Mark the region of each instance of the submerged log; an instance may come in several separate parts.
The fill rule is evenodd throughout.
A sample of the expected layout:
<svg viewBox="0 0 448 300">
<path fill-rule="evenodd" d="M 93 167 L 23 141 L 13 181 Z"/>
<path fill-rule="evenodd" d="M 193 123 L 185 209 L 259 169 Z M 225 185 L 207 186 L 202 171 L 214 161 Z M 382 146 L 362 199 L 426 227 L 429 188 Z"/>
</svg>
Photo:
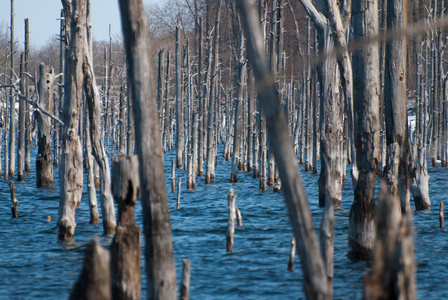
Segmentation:
<svg viewBox="0 0 448 300">
<path fill-rule="evenodd" d="M 135 224 L 134 213 L 134 208 L 140 193 L 140 180 L 138 171 L 139 167 L 137 156 L 128 156 L 120 155 L 115 157 L 112 163 L 112 191 L 119 208 L 118 224 L 116 230 L 116 234 L 111 245 L 111 275 L 112 293 L 113 299 L 140 299 L 141 288 L 140 283 L 140 256 L 140 228 Z"/>
<path fill-rule="evenodd" d="M 13 181 L 12 180 L 9 184 L 10 188 L 11 198 L 11 204 L 12 218 L 17 218 L 18 216 L 18 206 L 19 202 L 15 197 L 15 186 Z"/>
<path fill-rule="evenodd" d="M 88 245 L 86 250 L 84 264 L 82 272 L 70 296 L 69 300 L 76 300 L 80 299 L 91 300 L 107 300 L 111 299 L 110 272 L 110 257 L 109 252 L 100 245 L 97 239 L 93 239 Z"/>
</svg>

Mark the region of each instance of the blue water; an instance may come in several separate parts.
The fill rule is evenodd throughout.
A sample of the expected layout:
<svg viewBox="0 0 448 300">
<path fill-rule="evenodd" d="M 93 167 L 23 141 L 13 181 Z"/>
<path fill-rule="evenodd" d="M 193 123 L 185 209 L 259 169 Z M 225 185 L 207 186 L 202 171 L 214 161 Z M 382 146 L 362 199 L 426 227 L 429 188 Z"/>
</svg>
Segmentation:
<svg viewBox="0 0 448 300">
<path fill-rule="evenodd" d="M 302 280 L 299 257 L 295 256 L 294 273 L 286 271 L 290 248 L 291 231 L 282 194 L 269 190 L 265 192 L 258 191 L 258 181 L 248 173 L 238 173 L 238 184 L 229 183 L 230 164 L 219 154 L 215 180 L 206 187 L 202 178 L 197 178 L 195 191 L 186 191 L 186 172 L 176 169 L 176 178 L 182 177 L 182 192 L 180 209 L 176 210 L 177 191 L 173 193 L 170 186 L 172 152 L 165 155 L 165 174 L 173 235 L 173 239 L 178 283 L 181 277 L 182 259 L 191 258 L 191 278 L 190 299 L 303 299 Z M 19 202 L 19 219 L 11 219 L 9 186 L 7 181 L 0 180 L 0 299 L 63 299 L 68 297 L 81 271 L 85 247 L 91 238 L 97 236 L 103 246 L 110 247 L 111 237 L 102 235 L 102 225 L 90 225 L 87 194 L 83 196 L 80 208 L 76 210 L 76 223 L 75 239 L 68 243 L 57 242 L 58 189 L 36 189 L 35 184 L 34 162 L 32 162 L 33 171 L 25 176 L 25 181 L 16 183 L 16 196 Z M 438 205 L 448 193 L 447 177 L 448 169 L 429 166 L 432 211 L 414 213 L 415 251 L 417 263 L 417 296 L 422 299 L 437 299 L 448 298 L 446 286 L 448 236 L 445 231 L 438 228 Z M 352 262 L 346 257 L 347 247 L 348 216 L 353 196 L 349 175 L 344 183 L 342 208 L 335 210 L 334 299 L 362 299 L 363 275 L 369 268 L 365 262 Z M 243 216 L 243 228 L 236 228 L 233 253 L 227 253 L 225 234 L 227 223 L 227 192 L 232 187 L 238 195 L 236 202 Z M 313 216 L 315 227 L 319 226 L 323 209 L 318 207 L 317 186 L 318 175 L 303 172 L 303 166 L 299 166 Z M 142 298 L 146 296 L 144 264 L 142 255 Z M 136 208 L 136 220 L 141 227 L 142 221 L 141 206 L 139 201 Z M 55 186 L 58 186 L 58 169 L 55 169 Z M 48 224 L 48 215 L 52 220 Z M 9 179 L 16 181 L 15 176 Z"/>
</svg>

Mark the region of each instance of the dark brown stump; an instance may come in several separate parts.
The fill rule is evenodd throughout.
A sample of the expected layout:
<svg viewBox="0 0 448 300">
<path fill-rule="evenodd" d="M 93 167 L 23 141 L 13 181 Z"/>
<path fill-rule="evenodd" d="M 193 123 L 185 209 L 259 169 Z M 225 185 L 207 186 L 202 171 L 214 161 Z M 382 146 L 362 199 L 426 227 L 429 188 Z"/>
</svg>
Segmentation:
<svg viewBox="0 0 448 300">
<path fill-rule="evenodd" d="M 140 228 L 135 224 L 134 213 L 134 207 L 140 192 L 139 166 L 137 156 L 128 156 L 120 155 L 113 159 L 112 168 L 112 191 L 119 208 L 118 223 L 116 233 L 111 245 L 111 267 L 112 293 L 113 299 L 140 299 L 141 288 L 140 255 Z"/>
<path fill-rule="evenodd" d="M 18 206 L 19 202 L 15 197 L 15 186 L 13 181 L 9 182 L 11 197 L 11 204 L 12 218 L 17 218 L 18 216 Z"/>
<path fill-rule="evenodd" d="M 97 239 L 93 239 L 87 247 L 86 251 L 84 264 L 82 272 L 70 296 L 70 300 L 81 299 L 102 300 L 111 299 L 110 265 L 110 257 L 109 252 L 102 247 L 98 242 Z"/>
</svg>

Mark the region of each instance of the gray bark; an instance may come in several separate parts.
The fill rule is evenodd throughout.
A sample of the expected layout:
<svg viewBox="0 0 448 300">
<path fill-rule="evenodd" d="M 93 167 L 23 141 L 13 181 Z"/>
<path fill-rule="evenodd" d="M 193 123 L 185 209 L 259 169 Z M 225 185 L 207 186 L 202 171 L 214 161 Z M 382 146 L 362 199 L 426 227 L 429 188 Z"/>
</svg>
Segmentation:
<svg viewBox="0 0 448 300">
<path fill-rule="evenodd" d="M 129 1 L 119 0 L 122 22 L 122 28 L 128 65 L 128 76 L 130 80 L 134 105 L 136 136 L 136 148 L 139 159 L 141 187 L 142 191 L 141 199 L 143 206 L 143 217 L 145 238 L 145 260 L 147 276 L 147 292 L 148 298 L 157 299 L 173 299 L 177 298 L 176 275 L 171 234 L 171 228 L 164 177 L 159 175 L 163 173 L 163 154 L 160 144 L 160 131 L 158 123 L 155 94 L 152 88 L 150 44 L 148 25 L 141 0 L 133 0 Z"/>
<path fill-rule="evenodd" d="M 53 187 L 53 162 L 51 132 L 51 119 L 40 111 L 36 111 L 35 115 L 38 123 L 38 155 L 36 159 L 36 173 L 37 187 Z M 48 66 L 46 66 L 42 63 L 39 67 L 39 75 L 38 90 L 40 107 L 44 110 L 48 111 L 52 111 L 53 101 L 53 90 L 55 79 L 54 70 Z"/>
<path fill-rule="evenodd" d="M 295 160 L 290 138 L 288 133 L 286 120 L 281 107 L 277 93 L 274 87 L 274 81 L 265 57 L 263 41 L 255 8 L 249 0 L 238 1 L 240 8 L 248 45 L 248 57 L 254 71 L 261 103 L 266 117 L 271 146 L 274 152 L 282 182 L 282 186 L 293 230 L 297 243 L 297 247 L 301 260 L 304 277 L 303 283 L 306 297 L 310 299 L 329 299 L 329 287 L 323 261 L 318 247 L 308 203 Z"/>
<path fill-rule="evenodd" d="M 370 260 L 375 238 L 375 201 L 374 196 L 376 175 L 380 158 L 379 143 L 379 102 L 380 92 L 379 69 L 379 50 L 378 43 L 371 43 L 353 55 L 353 68 L 354 88 L 353 92 L 355 135 L 354 141 L 356 152 L 354 165 L 359 169 L 352 172 L 359 172 L 352 175 L 356 177 L 354 185 L 354 200 L 350 211 L 348 241 L 348 255 L 351 259 L 360 260 Z M 354 38 L 358 41 L 369 38 L 378 34 L 379 30 L 377 1 L 367 0 L 363 1 L 353 1 L 352 5 L 354 28 Z"/>
<path fill-rule="evenodd" d="M 68 240 L 73 238 L 76 225 L 75 220 L 75 208 L 81 199 L 83 185 L 82 162 L 82 152 L 78 129 L 80 114 L 80 109 L 82 98 L 82 84 L 83 76 L 82 72 L 83 54 L 86 36 L 86 0 L 76 0 L 72 2 L 71 13 L 66 9 L 66 16 L 70 15 L 70 32 L 71 30 L 68 52 L 66 56 L 66 70 L 64 78 L 65 94 L 63 112 L 64 129 L 62 137 L 63 148 L 61 161 L 60 174 L 60 199 L 58 221 L 58 238 L 61 240 Z"/>
<path fill-rule="evenodd" d="M 10 123 L 9 128 L 9 172 L 8 170 L 9 175 L 15 175 L 15 157 L 16 153 L 15 148 L 16 123 L 15 110 L 15 104 L 16 102 L 15 97 L 14 90 L 12 87 L 10 90 L 10 110 L 9 119 Z M 15 43 L 14 40 L 15 39 L 14 32 L 14 0 L 11 0 L 11 4 L 10 41 L 10 85 L 14 84 L 13 83 L 15 74 L 14 71 Z M 5 175 L 6 173 L 6 164 L 5 166 Z"/>
</svg>

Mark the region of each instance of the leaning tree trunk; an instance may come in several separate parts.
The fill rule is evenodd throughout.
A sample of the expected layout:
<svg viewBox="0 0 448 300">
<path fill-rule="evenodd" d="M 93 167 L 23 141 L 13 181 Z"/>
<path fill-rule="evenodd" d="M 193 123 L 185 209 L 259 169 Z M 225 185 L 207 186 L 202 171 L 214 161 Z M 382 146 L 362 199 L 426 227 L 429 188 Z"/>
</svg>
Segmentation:
<svg viewBox="0 0 448 300">
<path fill-rule="evenodd" d="M 288 126 L 276 92 L 264 50 L 263 40 L 255 6 L 248 0 L 239 1 L 249 53 L 248 57 L 256 77 L 257 86 L 264 88 L 258 91 L 266 118 L 270 143 L 275 154 L 275 158 L 278 166 L 290 219 L 297 244 L 297 249 L 300 256 L 304 275 L 304 287 L 305 295 L 310 299 L 330 299 L 327 277 L 314 230 L 311 215 L 291 144 L 292 144 L 288 131 Z"/>
<path fill-rule="evenodd" d="M 410 187 L 408 166 L 409 162 L 409 145 L 407 115 L 406 82 L 406 65 L 407 41 L 406 36 L 401 36 L 389 41 L 386 46 L 385 60 L 385 90 L 384 94 L 387 148 L 387 153 L 385 173 L 385 178 L 390 190 L 392 197 L 396 199 L 397 208 L 401 209 L 402 213 L 406 213 L 410 208 L 409 197 L 410 199 L 409 190 Z M 387 2 L 387 30 L 400 30 L 406 27 L 407 0 L 391 0 Z"/>
<path fill-rule="evenodd" d="M 376 174 L 378 169 L 379 153 L 379 91 L 379 51 L 378 42 L 364 46 L 362 51 L 353 54 L 354 102 L 355 139 L 356 159 L 355 164 L 358 168 L 358 175 L 354 187 L 354 198 L 349 217 L 348 256 L 352 259 L 370 260 L 374 244 L 375 232 L 375 202 L 374 195 Z M 352 7 L 354 26 L 354 37 L 359 41 L 374 36 L 378 33 L 378 10 L 377 1 L 365 0 L 361 1 L 352 1 Z"/>
<path fill-rule="evenodd" d="M 37 187 L 53 187 L 53 165 L 51 128 L 52 126 L 50 118 L 39 111 L 35 112 L 38 125 L 38 154 L 36 160 L 36 171 Z M 39 103 L 42 109 L 52 112 L 53 103 L 53 90 L 55 79 L 54 70 L 48 66 L 46 66 L 42 63 L 39 67 L 39 78 L 38 85 Z"/>
<path fill-rule="evenodd" d="M 128 75 L 130 79 L 134 105 L 136 137 L 136 146 L 140 164 L 141 198 L 143 206 L 143 217 L 145 238 L 145 258 L 147 277 L 147 293 L 149 299 L 177 299 L 176 275 L 171 234 L 171 228 L 164 177 L 159 175 L 163 173 L 163 153 L 160 144 L 160 133 L 157 114 L 155 94 L 152 88 L 150 44 L 148 26 L 142 0 L 119 0 L 122 22 L 122 28 L 128 66 Z"/>
<path fill-rule="evenodd" d="M 92 53 L 90 47 L 92 44 L 87 42 L 86 39 L 83 55 L 83 63 L 84 85 L 85 92 L 88 103 L 89 110 L 90 135 L 93 151 L 93 153 L 101 171 L 101 196 L 100 200 L 102 213 L 104 234 L 114 234 L 116 226 L 115 213 L 111 187 L 111 179 L 109 162 L 101 133 L 101 100 L 94 73 L 92 59 Z M 92 37 L 89 34 L 89 39 Z"/>
<path fill-rule="evenodd" d="M 71 8 L 65 8 L 66 16 L 70 16 L 70 38 L 68 52 L 66 56 L 66 70 L 64 78 L 65 91 L 63 113 L 63 121 L 65 125 L 62 136 L 62 155 L 60 171 L 60 198 L 58 222 L 58 238 L 62 240 L 72 239 L 74 235 L 74 230 L 76 226 L 75 219 L 75 208 L 80 201 L 82 196 L 83 180 L 82 151 L 79 139 L 79 128 L 80 108 L 82 100 L 82 87 L 83 75 L 82 70 L 84 45 L 85 41 L 86 11 L 86 0 L 73 0 L 71 9 L 71 13 L 67 13 Z"/>
</svg>

